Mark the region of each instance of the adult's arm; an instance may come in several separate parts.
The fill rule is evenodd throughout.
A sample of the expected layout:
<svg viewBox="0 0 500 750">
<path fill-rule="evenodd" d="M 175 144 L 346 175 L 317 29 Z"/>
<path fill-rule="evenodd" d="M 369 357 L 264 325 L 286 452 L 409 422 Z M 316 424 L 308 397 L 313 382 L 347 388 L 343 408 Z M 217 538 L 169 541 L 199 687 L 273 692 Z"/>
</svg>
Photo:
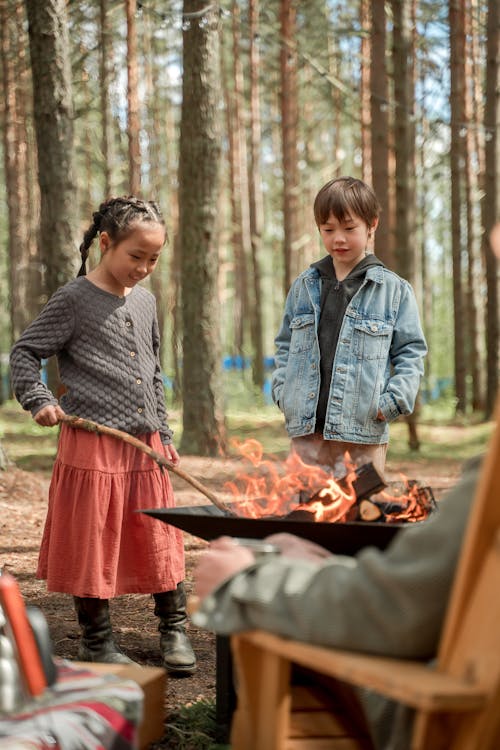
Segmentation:
<svg viewBox="0 0 500 750">
<path fill-rule="evenodd" d="M 462 538 L 475 488 L 479 461 L 469 466 L 460 482 L 440 503 L 438 511 L 426 521 L 401 530 L 385 552 L 374 548 L 366 548 L 355 557 L 333 556 L 321 563 L 282 556 L 256 562 L 221 585 L 203 600 L 193 619 L 195 624 L 225 635 L 248 629 L 259 628 L 308 642 L 371 653 L 410 658 L 430 658 L 435 655 L 460 550 Z"/>
</svg>

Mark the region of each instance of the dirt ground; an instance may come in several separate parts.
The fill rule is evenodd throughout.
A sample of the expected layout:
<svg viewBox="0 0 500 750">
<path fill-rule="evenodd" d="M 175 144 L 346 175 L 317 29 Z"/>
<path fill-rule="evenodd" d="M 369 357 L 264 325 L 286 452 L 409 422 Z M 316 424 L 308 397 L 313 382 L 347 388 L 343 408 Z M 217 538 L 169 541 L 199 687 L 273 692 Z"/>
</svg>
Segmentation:
<svg viewBox="0 0 500 750">
<path fill-rule="evenodd" d="M 56 655 L 68 659 L 75 659 L 79 635 L 70 595 L 47 594 L 44 582 L 36 580 L 34 575 L 46 511 L 49 480 L 46 475 L 10 466 L 0 474 L 0 566 L 16 577 L 27 604 L 37 605 L 42 609 L 48 622 Z M 157 666 L 161 664 L 158 648 L 157 620 L 154 616 L 152 598 L 141 595 L 130 595 L 117 598 L 111 602 L 112 619 L 117 639 L 124 651 L 137 662 Z M 201 699 L 210 700 L 215 698 L 215 639 L 213 634 L 198 629 L 191 625 L 189 631 L 198 664 L 197 672 L 191 677 L 169 678 L 166 699 L 167 715 L 181 706 Z M 460 464 L 456 462 L 436 467 L 417 460 L 395 467 L 388 462 L 386 479 L 390 482 L 397 481 L 402 473 L 432 487 L 435 496 L 438 501 L 447 489 L 455 484 L 460 473 Z M 181 465 L 184 470 L 202 482 L 214 492 L 221 493 L 224 482 L 233 478 L 242 465 L 238 459 L 211 459 L 183 456 Z M 207 505 L 209 501 L 181 478 L 172 476 L 178 506 Z M 208 543 L 185 532 L 186 564 L 187 568 L 186 583 L 188 593 L 192 591 L 192 570 L 200 553 Z M 159 743 L 154 748 L 168 747 Z"/>
</svg>

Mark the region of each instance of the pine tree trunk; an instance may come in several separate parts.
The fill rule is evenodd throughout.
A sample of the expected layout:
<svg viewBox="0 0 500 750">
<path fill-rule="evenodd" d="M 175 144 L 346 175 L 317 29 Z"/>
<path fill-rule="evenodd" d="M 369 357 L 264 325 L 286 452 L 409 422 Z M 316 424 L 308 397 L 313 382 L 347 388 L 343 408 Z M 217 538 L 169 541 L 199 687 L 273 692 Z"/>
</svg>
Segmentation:
<svg viewBox="0 0 500 750">
<path fill-rule="evenodd" d="M 388 80 L 386 66 L 386 31 L 385 4 L 384 0 L 371 0 L 372 35 L 371 52 L 371 72 L 370 76 L 371 92 L 371 125 L 372 185 L 382 208 L 382 212 L 376 234 L 375 245 L 375 251 L 378 257 L 391 268 L 394 264 L 393 246 L 390 231 L 391 209 L 389 187 L 389 103 Z"/>
<path fill-rule="evenodd" d="M 0 4 L 0 53 L 3 89 L 3 149 L 7 204 L 8 236 L 7 249 L 9 272 L 10 303 L 9 307 L 11 339 L 15 340 L 28 324 L 36 312 L 40 293 L 40 273 L 34 273 L 39 267 L 32 255 L 32 244 L 30 240 L 30 219 L 27 187 L 28 155 L 28 136 L 25 125 L 24 67 L 26 63 L 23 51 L 26 43 L 23 21 L 19 16 L 22 6 L 18 6 L 16 16 L 9 15 L 5 4 Z"/>
<path fill-rule="evenodd" d="M 41 3 L 36 0 L 26 0 L 28 17 L 34 100 L 34 114 L 38 160 L 38 176 L 41 198 L 41 207 L 39 241 L 39 253 L 44 265 L 44 287 L 46 294 L 50 295 L 63 284 L 75 275 L 78 262 L 73 235 L 75 198 L 75 189 L 73 159 L 73 112 L 67 12 L 65 0 L 51 0 Z"/>
<path fill-rule="evenodd" d="M 498 389 L 499 341 L 499 325 L 498 280 L 497 276 L 498 262 L 493 254 L 489 242 L 489 232 L 500 217 L 500 191 L 499 186 L 500 172 L 500 11 L 498 0 L 489 0 L 488 5 L 486 86 L 486 101 L 484 123 L 488 137 L 485 148 L 486 158 L 484 189 L 488 199 L 482 201 L 482 222 L 484 229 L 483 246 L 486 268 L 487 296 L 487 321 L 486 326 L 487 348 L 487 377 L 486 416 L 490 417 L 493 412 Z"/>
<path fill-rule="evenodd" d="M 253 364 L 253 382 L 261 389 L 264 384 L 264 355 L 262 313 L 263 306 L 262 301 L 260 257 L 262 247 L 263 215 L 263 204 L 260 163 L 261 137 L 259 80 L 260 72 L 260 58 L 258 40 L 259 27 L 258 23 L 259 13 L 259 0 L 249 0 L 249 7 L 250 83 L 250 134 L 249 195 L 252 271 L 254 297 L 251 313 L 251 329 L 254 355 Z"/>
<path fill-rule="evenodd" d="M 362 32 L 361 43 L 361 71 L 360 80 L 361 92 L 360 101 L 361 133 L 362 173 L 362 178 L 367 184 L 372 185 L 372 166 L 371 137 L 370 128 L 371 122 L 370 99 L 370 70 L 369 61 L 371 57 L 370 52 L 371 47 L 370 20 L 370 0 L 360 0 L 360 23 Z"/>
<path fill-rule="evenodd" d="M 104 197 L 112 196 L 112 167 L 114 159 L 113 138 L 113 130 L 110 103 L 110 95 L 112 48 L 110 27 L 108 13 L 108 0 L 100 0 L 100 43 L 99 47 L 100 95 L 100 103 L 102 123 L 102 144 L 104 189 Z"/>
<path fill-rule="evenodd" d="M 137 36 L 135 16 L 137 8 L 137 0 L 126 0 L 127 32 L 127 101 L 128 113 L 127 122 L 129 166 L 129 189 L 132 194 L 139 195 L 141 188 L 141 174 L 140 129 L 138 81 Z"/>
<path fill-rule="evenodd" d="M 481 281 L 482 273 L 480 253 L 480 229 L 475 218 L 474 201 L 479 192 L 478 171 L 474 165 L 479 164 L 479 156 L 476 150 L 477 141 L 475 135 L 477 128 L 474 121 L 473 104 L 473 87 L 465 86 L 463 90 L 466 134 L 465 141 L 465 183 L 467 227 L 467 248 L 468 264 L 466 305 L 467 315 L 466 360 L 469 364 L 469 373 L 471 377 L 471 405 L 474 412 L 484 409 L 483 371 L 480 341 L 480 331 L 483 327 L 480 320 L 481 302 Z M 471 10 L 465 12 L 465 37 L 466 53 L 464 59 L 464 80 L 473 83 L 473 56 Z"/>
<path fill-rule="evenodd" d="M 453 274 L 454 344 L 454 362 L 456 405 L 456 414 L 464 414 L 466 410 L 466 368 L 464 338 L 463 333 L 465 324 L 464 313 L 463 271 L 462 254 L 464 242 L 462 207 L 465 197 L 465 187 L 462 164 L 465 158 L 464 139 L 460 137 L 465 117 L 463 93 L 465 84 L 463 63 L 465 54 L 464 13 L 464 0 L 459 0 L 455 3 L 450 3 L 449 8 L 450 40 L 450 74 L 451 144 L 450 153 L 451 175 L 451 226 Z"/>
<path fill-rule="evenodd" d="M 218 271 L 217 226 L 219 167 L 221 148 L 218 115 L 220 81 L 219 70 L 219 16 L 212 6 L 199 16 L 206 6 L 204 0 L 184 0 L 183 57 L 183 81 L 179 169 L 179 192 L 183 325 L 183 429 L 181 452 L 207 456 L 219 454 L 226 448 L 221 403 L 217 275 Z"/>
<path fill-rule="evenodd" d="M 297 56 L 295 40 L 297 31 L 296 24 L 296 8 L 293 0 L 280 0 L 281 34 L 281 52 L 280 56 L 281 80 L 281 107 L 283 186 L 283 220 L 284 242 L 284 263 L 285 271 L 284 276 L 285 292 L 287 292 L 293 280 L 292 275 L 292 252 L 299 235 L 298 224 L 298 196 L 299 188 L 297 142 L 298 125 Z"/>
</svg>

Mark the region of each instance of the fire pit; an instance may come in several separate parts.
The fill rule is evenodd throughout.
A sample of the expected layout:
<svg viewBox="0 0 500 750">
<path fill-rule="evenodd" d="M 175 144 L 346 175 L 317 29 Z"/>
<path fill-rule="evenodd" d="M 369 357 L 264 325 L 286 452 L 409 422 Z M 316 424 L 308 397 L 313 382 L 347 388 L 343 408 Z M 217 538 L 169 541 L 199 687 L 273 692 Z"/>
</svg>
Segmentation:
<svg viewBox="0 0 500 750">
<path fill-rule="evenodd" d="M 232 482 L 233 503 L 218 502 L 207 505 L 153 509 L 145 509 L 140 512 L 208 541 L 223 535 L 240 538 L 263 539 L 275 533 L 287 532 L 315 542 L 333 553 L 352 556 L 369 545 L 384 550 L 398 532 L 410 522 L 420 522 L 436 508 L 431 489 L 418 487 L 416 482 L 406 482 L 406 494 L 393 497 L 384 491 L 387 486 L 370 463 L 352 470 L 347 479 L 336 479 L 332 488 L 331 476 L 324 472 L 320 482 L 297 482 L 294 475 L 288 472 L 283 483 L 273 466 L 268 463 L 263 470 L 277 480 L 270 489 L 250 476 L 247 482 Z M 227 745 L 232 715 L 236 704 L 236 698 L 233 683 L 233 668 L 228 637 L 216 636 L 216 719 L 219 733 L 218 741 Z M 262 463 L 258 454 L 254 463 L 259 469 Z M 327 485 L 331 485 L 327 494 L 323 488 Z"/>
<path fill-rule="evenodd" d="M 238 515 L 237 506 L 234 504 L 235 516 L 225 514 L 215 506 L 210 505 L 155 509 L 146 509 L 142 512 L 200 538 L 209 541 L 222 535 L 260 539 L 275 533 L 286 532 L 308 539 L 338 554 L 353 555 L 364 547 L 369 545 L 384 549 L 400 529 L 407 524 L 403 522 L 383 523 L 357 522 L 333 523 L 312 521 L 294 518 L 246 518 Z"/>
<path fill-rule="evenodd" d="M 402 502 L 393 497 L 390 501 L 377 493 L 386 488 L 386 484 L 370 463 L 357 468 L 351 475 L 350 483 L 340 480 L 334 482 L 334 492 L 323 494 L 323 490 L 312 494 L 302 490 L 288 498 L 287 509 L 282 494 L 277 509 L 286 512 L 269 512 L 268 497 L 248 499 L 244 497 L 232 503 L 217 506 L 209 505 L 155 509 L 144 509 L 142 512 L 208 541 L 223 535 L 260 539 L 276 533 L 287 532 L 310 540 L 337 554 L 354 555 L 365 546 L 374 546 L 383 550 L 399 530 L 411 520 L 415 522 L 423 518 L 435 508 L 431 488 L 417 488 L 415 482 L 407 482 L 407 486 L 414 489 Z M 410 507 L 414 512 L 408 515 Z"/>
</svg>

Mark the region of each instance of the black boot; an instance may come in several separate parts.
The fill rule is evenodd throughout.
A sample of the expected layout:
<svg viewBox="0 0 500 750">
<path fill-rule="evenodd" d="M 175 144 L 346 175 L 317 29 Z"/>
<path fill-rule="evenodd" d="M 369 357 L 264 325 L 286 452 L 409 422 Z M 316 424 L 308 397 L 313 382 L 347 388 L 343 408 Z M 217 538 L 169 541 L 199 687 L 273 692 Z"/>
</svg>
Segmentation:
<svg viewBox="0 0 500 750">
<path fill-rule="evenodd" d="M 83 598 L 74 596 L 74 600 L 79 624 L 82 631 L 82 637 L 78 652 L 78 659 L 83 661 L 118 664 L 133 664 L 134 662 L 125 655 L 114 642 L 109 613 L 109 600 L 96 598 Z"/>
<path fill-rule="evenodd" d="M 194 672 L 196 667 L 196 659 L 185 630 L 185 626 L 187 622 L 186 603 L 186 596 L 183 582 L 180 582 L 175 590 L 154 594 L 155 606 L 154 613 L 160 620 L 158 628 L 160 635 L 160 648 L 164 666 L 169 673 L 190 674 Z"/>
</svg>

